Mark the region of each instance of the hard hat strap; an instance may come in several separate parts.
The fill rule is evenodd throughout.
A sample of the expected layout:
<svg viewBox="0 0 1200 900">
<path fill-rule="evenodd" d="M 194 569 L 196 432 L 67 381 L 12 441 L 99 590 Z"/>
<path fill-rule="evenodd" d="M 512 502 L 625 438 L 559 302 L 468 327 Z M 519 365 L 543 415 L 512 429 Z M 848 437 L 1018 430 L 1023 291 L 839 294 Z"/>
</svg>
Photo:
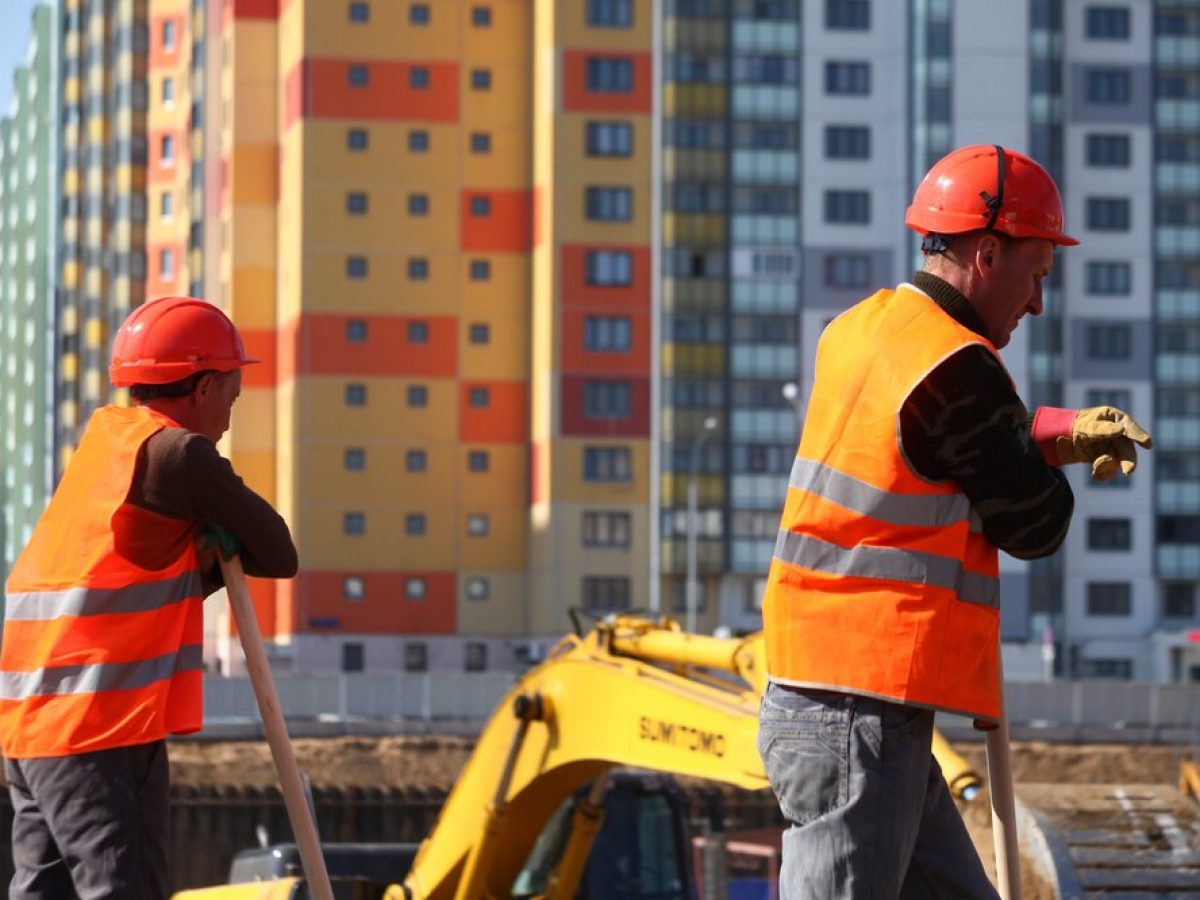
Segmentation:
<svg viewBox="0 0 1200 900">
<path fill-rule="evenodd" d="M 987 191 L 980 191 L 980 195 L 991 214 L 984 230 L 992 231 L 997 220 L 1003 203 L 1005 175 L 1004 150 L 1002 145 L 993 145 L 997 153 L 998 174 L 997 181 L 997 191 L 995 196 L 990 195 Z"/>
</svg>

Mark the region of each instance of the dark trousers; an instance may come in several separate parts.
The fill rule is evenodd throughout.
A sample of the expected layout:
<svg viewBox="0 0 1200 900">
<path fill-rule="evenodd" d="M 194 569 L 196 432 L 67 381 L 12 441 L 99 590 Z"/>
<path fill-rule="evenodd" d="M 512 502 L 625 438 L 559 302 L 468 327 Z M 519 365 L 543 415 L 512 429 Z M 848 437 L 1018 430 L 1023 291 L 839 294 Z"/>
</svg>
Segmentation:
<svg viewBox="0 0 1200 900">
<path fill-rule="evenodd" d="M 15 872 L 8 895 L 11 900 L 166 900 L 169 896 L 168 849 L 169 773 L 165 740 L 140 745 L 55 758 L 4 760 L 14 813 L 12 837 Z"/>
</svg>

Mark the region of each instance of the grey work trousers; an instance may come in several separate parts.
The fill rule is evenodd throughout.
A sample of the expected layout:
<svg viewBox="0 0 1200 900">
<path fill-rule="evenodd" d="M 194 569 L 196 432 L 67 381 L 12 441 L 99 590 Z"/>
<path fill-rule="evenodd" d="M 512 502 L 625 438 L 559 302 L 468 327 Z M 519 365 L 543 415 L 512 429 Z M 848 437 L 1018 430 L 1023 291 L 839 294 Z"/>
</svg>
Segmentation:
<svg viewBox="0 0 1200 900">
<path fill-rule="evenodd" d="M 761 702 L 758 746 L 768 777 L 790 827 L 784 832 L 780 900 L 890 900 L 901 898 L 997 898 L 931 751 L 934 712 L 850 694 L 784 687 L 771 682 Z"/>
<path fill-rule="evenodd" d="M 4 760 L 13 808 L 12 842 L 15 871 L 8 896 L 12 900 L 167 900 L 170 891 L 168 861 L 169 772 L 165 740 L 150 743 L 62 757 Z"/>
</svg>

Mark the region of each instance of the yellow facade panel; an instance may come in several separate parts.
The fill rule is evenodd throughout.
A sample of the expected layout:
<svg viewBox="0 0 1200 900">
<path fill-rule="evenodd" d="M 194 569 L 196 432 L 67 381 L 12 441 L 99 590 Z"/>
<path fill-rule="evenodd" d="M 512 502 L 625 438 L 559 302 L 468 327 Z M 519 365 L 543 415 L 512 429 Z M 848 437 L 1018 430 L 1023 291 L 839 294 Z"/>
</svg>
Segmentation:
<svg viewBox="0 0 1200 900">
<path fill-rule="evenodd" d="M 276 327 L 275 272 L 274 268 L 241 266 L 232 271 L 232 289 L 233 293 L 230 311 L 239 327 L 246 329 L 268 329 Z"/>
<path fill-rule="evenodd" d="M 304 311 L 315 313 L 345 313 L 349 308 L 360 314 L 427 315 L 455 315 L 461 257 L 449 250 L 430 255 L 417 245 L 402 248 L 382 247 L 367 241 L 356 243 L 346 240 L 340 248 L 309 251 L 304 260 Z M 365 256 L 368 261 L 368 276 L 363 279 L 348 279 L 345 274 L 347 256 Z M 409 277 L 409 260 L 425 259 L 429 274 L 424 280 Z M 281 268 L 280 279 L 283 285 L 289 273 Z M 281 309 L 281 319 L 290 315 Z"/>
<path fill-rule="evenodd" d="M 277 137 L 278 99 L 275 82 L 248 82 L 238 77 L 234 92 L 232 125 L 237 142 L 269 143 Z"/>
<path fill-rule="evenodd" d="M 306 239 L 318 245 L 335 245 L 393 251 L 407 251 L 415 255 L 428 255 L 437 250 L 457 250 L 459 246 L 459 196 L 454 191 L 428 189 L 419 182 L 382 184 L 367 181 L 348 174 L 342 185 L 312 186 L 308 192 L 306 213 L 312 217 L 307 224 Z M 347 210 L 350 194 L 366 195 L 367 211 L 363 214 L 350 214 Z M 410 214 L 410 200 L 417 195 L 424 195 L 428 213 L 421 215 Z"/>
<path fill-rule="evenodd" d="M 526 555 L 526 533 L 528 526 L 527 510 L 524 506 L 495 509 L 484 511 L 465 498 L 460 501 L 458 508 L 458 524 L 460 539 L 458 566 L 464 570 L 478 570 L 483 569 L 516 571 L 524 568 Z M 487 535 L 471 535 L 473 522 L 486 522 Z"/>
<path fill-rule="evenodd" d="M 653 152 L 650 117 L 642 115 L 604 114 L 569 114 L 561 116 L 558 134 L 560 153 L 556 163 L 567 170 L 564 174 L 575 179 L 584 178 L 593 183 L 611 183 L 636 182 L 649 185 Z M 629 156 L 587 156 L 586 134 L 589 122 L 618 122 L 632 125 L 633 151 Z"/>
<path fill-rule="evenodd" d="M 528 320 L 527 316 L 476 315 L 465 315 L 460 321 L 459 371 L 463 379 L 483 379 L 516 380 L 528 378 L 530 353 Z M 488 331 L 488 342 L 476 343 L 472 338 L 472 326 L 485 326 Z"/>
<path fill-rule="evenodd" d="M 234 442 L 234 447 L 240 451 L 254 451 L 273 450 L 276 442 L 275 425 L 275 393 L 273 389 L 248 387 L 243 386 L 241 393 L 233 408 L 230 433 Z"/>
<path fill-rule="evenodd" d="M 575 502 L 633 504 L 647 502 L 650 481 L 649 460 L 649 441 L 642 439 L 629 440 L 572 438 L 558 440 L 558 463 L 554 469 L 556 490 L 552 493 L 556 501 Z M 584 479 L 584 450 L 590 447 L 620 447 L 629 449 L 631 460 L 631 479 L 627 482 L 591 482 Z"/>
<path fill-rule="evenodd" d="M 273 142 L 267 143 L 240 142 L 234 146 L 231 173 L 233 203 L 237 205 L 244 204 L 262 204 L 272 206 L 276 203 L 279 177 L 277 144 Z"/>
<path fill-rule="evenodd" d="M 274 505 L 275 498 L 276 459 L 273 451 L 240 449 L 235 440 L 232 447 L 229 451 L 231 463 L 237 473 L 249 487 Z"/>
<path fill-rule="evenodd" d="M 493 126 L 487 123 L 464 122 L 462 137 L 464 147 L 468 147 L 473 132 L 486 132 L 490 138 L 490 151 L 486 153 L 469 153 L 462 158 L 460 165 L 461 184 L 468 187 L 475 186 L 492 188 L 529 189 L 531 185 L 531 169 L 529 162 L 532 151 L 532 140 L 528 128 L 512 128 L 508 126 Z"/>
<path fill-rule="evenodd" d="M 459 58 L 463 29 L 470 28 L 468 4 L 441 2 L 429 4 L 430 12 L 427 24 L 412 23 L 408 3 L 393 2 L 371 3 L 369 22 L 351 22 L 347 14 L 346 3 L 304 2 L 306 51 L 309 56 L 338 57 L 352 56 L 365 59 L 406 59 L 450 60 Z M 517 35 L 506 32 L 505 37 L 516 41 Z"/>
<path fill-rule="evenodd" d="M 525 634 L 526 579 L 523 573 L 487 571 L 465 571 L 459 579 L 457 610 L 457 629 L 460 634 L 483 635 L 509 635 L 520 636 Z M 487 597 L 483 600 L 473 600 L 468 595 L 468 582 L 475 578 L 485 579 L 487 586 Z"/>
<path fill-rule="evenodd" d="M 319 411 L 319 415 L 311 413 L 300 419 L 295 439 L 298 444 L 342 438 L 351 434 L 365 442 L 409 440 L 451 442 L 456 440 L 458 416 L 458 384 L 452 379 L 430 379 L 367 377 L 356 375 L 340 376 L 301 376 L 298 391 L 304 398 L 305 410 Z M 408 407 L 407 388 L 415 383 L 427 389 L 427 406 L 419 408 Z M 368 391 L 364 406 L 347 406 L 346 387 L 350 384 L 364 385 Z"/>
<path fill-rule="evenodd" d="M 508 126 L 515 127 L 529 120 L 530 113 L 529 94 L 531 90 L 529 65 L 527 60 L 502 63 L 490 66 L 478 65 L 473 60 L 462 69 L 461 77 L 464 91 L 461 97 L 460 111 L 461 121 L 475 127 L 486 125 L 498 127 Z M 490 86 L 487 90 L 471 88 L 472 71 L 478 68 L 487 68 L 490 73 Z"/>
<path fill-rule="evenodd" d="M 246 204 L 233 208 L 233 226 L 230 237 L 231 265 L 235 268 L 247 267 L 260 268 L 273 268 L 276 263 L 276 209 L 272 206 Z"/>
<path fill-rule="evenodd" d="M 423 442 L 419 440 L 365 441 L 357 434 L 348 434 L 341 437 L 306 442 L 302 471 L 298 473 L 307 488 L 306 495 L 310 501 L 326 504 L 354 501 L 358 503 L 395 504 L 433 510 L 454 509 L 458 492 L 456 481 L 466 470 L 458 465 L 453 442 Z M 425 470 L 409 472 L 407 462 L 409 454 L 415 451 L 424 452 Z M 362 454 L 362 470 L 347 469 L 347 452 Z"/>
<path fill-rule="evenodd" d="M 653 33 L 653 20 L 658 4 L 657 0 L 646 0 L 629 4 L 633 8 L 631 25 L 627 27 L 597 27 L 587 22 L 588 11 L 592 4 L 584 3 L 566 3 L 561 11 L 559 39 L 564 46 L 573 47 L 599 48 L 632 52 L 645 51 L 650 47 Z"/>
<path fill-rule="evenodd" d="M 328 570 L 380 569 L 401 570 L 453 570 L 456 565 L 454 523 L 447 511 L 423 510 L 415 506 L 358 502 L 350 498 L 344 503 L 327 503 L 304 502 L 300 511 L 300 523 L 295 534 L 305 569 Z M 425 534 L 421 536 L 406 535 L 406 517 L 414 513 L 425 514 Z M 348 535 L 345 531 L 346 514 L 363 514 L 364 532 L 360 535 Z"/>
<path fill-rule="evenodd" d="M 305 120 L 302 125 L 288 130 L 288 146 L 283 155 L 285 167 L 294 162 L 291 144 L 295 135 L 303 137 L 303 147 L 310 153 L 307 175 L 315 183 L 343 183 L 352 176 L 375 182 L 454 188 L 460 183 L 459 162 L 465 154 L 466 137 L 458 126 L 419 122 L 402 123 L 352 120 L 341 121 Z M 347 133 L 351 128 L 366 130 L 369 144 L 365 150 L 353 151 L 347 147 Z M 409 137 L 414 130 L 426 132 L 429 148 L 424 152 L 410 150 Z M 305 172 L 297 167 L 295 177 L 304 177 Z"/>
<path fill-rule="evenodd" d="M 279 79 L 277 51 L 279 28 L 274 20 L 244 17 L 236 19 L 233 28 L 232 52 L 233 51 L 232 65 L 240 87 L 256 83 L 273 84 Z"/>
</svg>

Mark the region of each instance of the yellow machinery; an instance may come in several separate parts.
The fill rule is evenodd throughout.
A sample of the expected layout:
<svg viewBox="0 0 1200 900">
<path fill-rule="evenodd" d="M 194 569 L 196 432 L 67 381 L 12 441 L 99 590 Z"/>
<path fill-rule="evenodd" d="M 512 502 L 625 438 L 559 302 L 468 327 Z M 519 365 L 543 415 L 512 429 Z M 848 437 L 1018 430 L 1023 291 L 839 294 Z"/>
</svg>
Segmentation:
<svg viewBox="0 0 1200 900">
<path fill-rule="evenodd" d="M 762 635 L 725 639 L 684 633 L 672 619 L 655 620 L 630 615 L 599 622 L 586 636 L 568 635 L 555 646 L 544 663 L 528 672 L 512 689 L 485 726 L 474 751 L 401 884 L 394 885 L 383 895 L 390 900 L 441 900 L 513 896 L 516 879 L 535 850 L 544 857 L 544 827 L 579 790 L 589 785 L 587 798 L 575 806 L 560 846 L 549 857 L 553 870 L 540 897 L 573 897 L 602 818 L 602 801 L 609 772 L 615 768 L 632 768 L 714 780 L 749 789 L 768 788 L 756 747 L 759 699 L 766 682 Z M 227 900 L 290 897 L 286 881 L 183 892 L 176 900 Z M 934 749 L 948 782 L 958 795 L 977 788 L 980 780 L 940 737 Z"/>
</svg>

